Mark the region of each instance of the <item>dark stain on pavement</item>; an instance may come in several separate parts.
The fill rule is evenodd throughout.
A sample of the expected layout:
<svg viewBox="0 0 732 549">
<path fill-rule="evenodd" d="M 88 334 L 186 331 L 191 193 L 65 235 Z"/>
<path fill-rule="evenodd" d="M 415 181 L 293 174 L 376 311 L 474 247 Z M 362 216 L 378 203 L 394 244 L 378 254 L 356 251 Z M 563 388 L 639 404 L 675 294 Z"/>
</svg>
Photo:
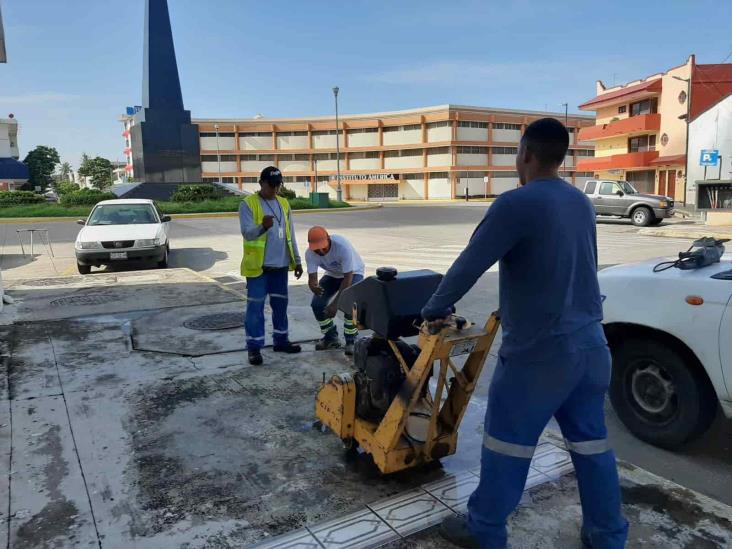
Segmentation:
<svg viewBox="0 0 732 549">
<path fill-rule="evenodd" d="M 61 499 L 47 503 L 41 511 L 33 516 L 18 528 L 14 542 L 12 546 L 16 549 L 30 549 L 42 547 L 61 547 L 53 540 L 60 537 L 73 545 L 75 536 L 68 531 L 74 527 L 78 515 L 78 511 L 74 504 L 62 497 Z"/>
</svg>

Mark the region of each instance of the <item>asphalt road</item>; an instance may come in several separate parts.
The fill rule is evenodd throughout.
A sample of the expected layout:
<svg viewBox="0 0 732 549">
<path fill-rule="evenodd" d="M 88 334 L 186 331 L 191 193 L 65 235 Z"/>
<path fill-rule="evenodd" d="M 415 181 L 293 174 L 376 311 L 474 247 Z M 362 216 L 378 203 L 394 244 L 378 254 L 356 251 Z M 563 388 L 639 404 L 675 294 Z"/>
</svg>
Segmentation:
<svg viewBox="0 0 732 549">
<path fill-rule="evenodd" d="M 306 213 L 295 217 L 299 247 L 304 250 L 307 227 L 318 224 L 350 239 L 362 254 L 369 272 L 385 264 L 404 270 L 427 267 L 444 273 L 462 249 L 487 208 L 487 204 L 477 203 L 472 205 L 410 206 L 388 206 L 381 209 L 360 212 Z M 619 457 L 661 476 L 732 505 L 732 423 L 719 416 L 711 430 L 699 440 L 680 451 L 673 453 L 650 446 L 634 438 L 618 421 L 612 410 L 608 407 L 608 426 L 612 443 Z M 0 268 L 5 279 L 76 274 L 73 243 L 80 227 L 70 222 L 18 225 L 0 224 Z M 237 218 L 175 219 L 171 227 L 171 266 L 186 267 L 220 278 L 237 277 L 242 248 Z M 598 223 L 599 262 L 602 266 L 675 254 L 689 245 L 688 241 L 637 235 L 636 229 L 626 221 L 603 220 Z M 480 280 L 464 310 L 473 315 L 487 315 L 497 304 L 497 276 L 489 272 Z M 54 254 L 52 259 L 42 246 L 36 246 L 36 257 L 22 256 L 15 229 L 48 227 Z"/>
</svg>

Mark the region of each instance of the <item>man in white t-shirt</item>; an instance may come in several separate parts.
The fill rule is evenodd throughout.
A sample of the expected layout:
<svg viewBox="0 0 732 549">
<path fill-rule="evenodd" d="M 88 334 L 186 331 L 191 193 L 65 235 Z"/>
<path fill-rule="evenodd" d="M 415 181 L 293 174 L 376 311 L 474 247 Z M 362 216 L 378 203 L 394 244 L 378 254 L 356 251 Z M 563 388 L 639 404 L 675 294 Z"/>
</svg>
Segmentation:
<svg viewBox="0 0 732 549">
<path fill-rule="evenodd" d="M 308 283 L 314 295 L 311 304 L 316 319 L 318 320 L 323 337 L 316 345 L 316 350 L 338 349 L 341 345 L 334 319 L 337 313 L 337 303 L 341 292 L 364 278 L 364 265 L 363 261 L 350 242 L 344 237 L 337 235 L 329 235 L 325 228 L 318 226 L 313 226 L 308 233 L 309 248 L 306 253 L 306 260 L 309 278 Z M 344 317 L 345 355 L 352 356 L 355 339 L 358 331 L 349 312 Z M 325 275 L 318 281 L 318 268 L 325 270 Z"/>
</svg>

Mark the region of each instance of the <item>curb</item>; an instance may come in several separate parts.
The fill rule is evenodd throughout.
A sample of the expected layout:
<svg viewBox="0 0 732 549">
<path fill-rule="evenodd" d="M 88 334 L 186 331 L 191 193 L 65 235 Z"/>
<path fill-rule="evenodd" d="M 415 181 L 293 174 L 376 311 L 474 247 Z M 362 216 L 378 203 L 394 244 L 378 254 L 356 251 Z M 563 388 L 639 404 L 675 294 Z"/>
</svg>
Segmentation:
<svg viewBox="0 0 732 549">
<path fill-rule="evenodd" d="M 721 231 L 711 228 L 706 231 L 691 231 L 659 229 L 641 229 L 637 232 L 641 235 L 648 236 L 685 239 L 696 240 L 703 237 L 709 236 L 718 239 L 732 238 L 732 230 L 725 230 Z"/>
<path fill-rule="evenodd" d="M 81 218 L 78 215 L 71 217 L 42 217 L 20 218 L 0 218 L 0 224 L 23 224 L 46 223 L 76 221 Z M 296 215 L 310 214 L 317 213 L 347 213 L 355 211 L 362 211 L 382 208 L 382 204 L 371 204 L 373 205 L 355 206 L 344 208 L 327 208 L 311 209 L 291 210 Z M 238 212 L 211 212 L 209 213 L 194 213 L 170 214 L 171 218 L 176 219 L 192 219 L 217 218 L 238 217 Z"/>
</svg>

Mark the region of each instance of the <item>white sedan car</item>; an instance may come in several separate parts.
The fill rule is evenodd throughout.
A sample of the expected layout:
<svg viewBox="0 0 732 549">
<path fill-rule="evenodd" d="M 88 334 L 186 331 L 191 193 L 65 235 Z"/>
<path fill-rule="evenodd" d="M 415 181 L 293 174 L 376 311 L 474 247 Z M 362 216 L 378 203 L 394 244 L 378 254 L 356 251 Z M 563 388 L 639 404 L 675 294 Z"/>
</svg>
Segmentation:
<svg viewBox="0 0 732 549">
<path fill-rule="evenodd" d="M 83 227 L 76 238 L 75 251 L 79 274 L 88 274 L 93 266 L 107 265 L 130 260 L 145 260 L 155 262 L 161 268 L 167 267 L 169 250 L 169 227 L 171 218 L 162 214 L 152 200 L 140 199 L 119 199 L 99 202 L 94 208 L 87 219 L 78 221 Z"/>
<path fill-rule="evenodd" d="M 610 395 L 616 413 L 629 430 L 642 440 L 664 448 L 675 448 L 705 433 L 714 418 L 719 404 L 727 418 L 732 418 L 732 255 L 726 254 L 720 262 L 695 270 L 670 269 L 654 274 L 653 269 L 661 260 L 612 267 L 599 272 L 601 290 L 604 297 L 604 325 L 613 357 L 613 368 Z"/>
</svg>

